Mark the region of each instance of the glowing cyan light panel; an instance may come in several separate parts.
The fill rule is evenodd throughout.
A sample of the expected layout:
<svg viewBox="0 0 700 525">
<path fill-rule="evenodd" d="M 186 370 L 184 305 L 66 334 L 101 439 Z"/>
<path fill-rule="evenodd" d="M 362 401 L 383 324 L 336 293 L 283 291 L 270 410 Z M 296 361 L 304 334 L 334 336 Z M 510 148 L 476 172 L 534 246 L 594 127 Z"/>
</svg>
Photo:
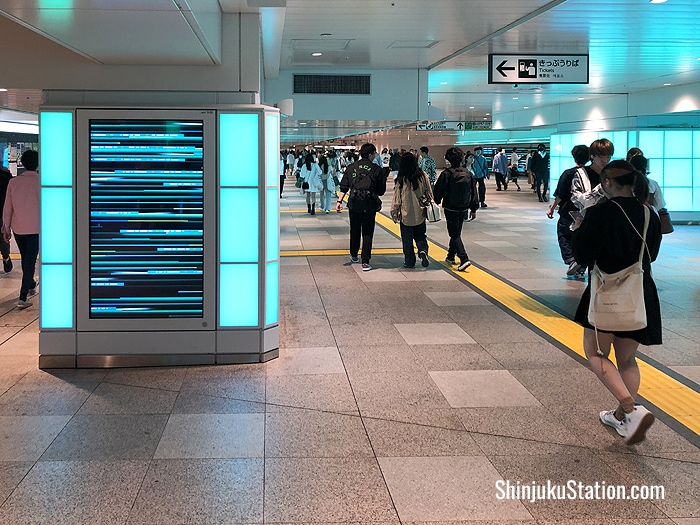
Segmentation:
<svg viewBox="0 0 700 525">
<path fill-rule="evenodd" d="M 71 329 L 74 325 L 74 278 L 73 261 L 74 245 L 73 180 L 73 112 L 41 112 L 39 119 L 41 133 L 40 138 L 39 158 L 41 185 L 41 226 L 40 237 L 42 300 L 40 306 L 40 329 Z"/>
<path fill-rule="evenodd" d="M 259 115 L 255 113 L 247 114 L 221 114 L 219 123 L 220 145 L 219 157 L 220 167 L 220 186 L 239 186 L 258 187 L 259 147 Z"/>
</svg>

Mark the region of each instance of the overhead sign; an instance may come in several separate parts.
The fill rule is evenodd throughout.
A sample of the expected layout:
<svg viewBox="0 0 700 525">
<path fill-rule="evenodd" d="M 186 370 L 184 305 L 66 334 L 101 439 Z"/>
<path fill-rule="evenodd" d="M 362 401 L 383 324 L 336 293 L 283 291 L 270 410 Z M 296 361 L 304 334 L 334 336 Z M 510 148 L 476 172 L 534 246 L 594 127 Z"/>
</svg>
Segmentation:
<svg viewBox="0 0 700 525">
<path fill-rule="evenodd" d="M 588 55 L 571 55 L 557 54 L 553 55 L 531 54 L 511 55 L 489 54 L 489 84 L 505 83 L 510 84 L 545 84 L 549 83 L 566 84 L 587 84 L 589 80 L 589 64 Z"/>
<path fill-rule="evenodd" d="M 459 131 L 485 129 L 491 129 L 491 121 L 436 121 L 431 123 L 419 124 L 415 127 L 417 131 Z"/>
</svg>

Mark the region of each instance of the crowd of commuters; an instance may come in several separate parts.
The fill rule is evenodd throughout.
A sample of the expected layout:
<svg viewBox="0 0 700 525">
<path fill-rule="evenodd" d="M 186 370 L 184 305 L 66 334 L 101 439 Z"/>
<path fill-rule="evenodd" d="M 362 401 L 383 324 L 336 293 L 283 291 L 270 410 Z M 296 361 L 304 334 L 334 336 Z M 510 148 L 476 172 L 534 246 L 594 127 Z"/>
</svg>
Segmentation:
<svg viewBox="0 0 700 525">
<path fill-rule="evenodd" d="M 648 177 L 648 161 L 637 147 L 629 151 L 626 160 L 611 161 L 615 146 L 603 137 L 588 145 L 576 145 L 571 152 L 574 166 L 561 174 L 546 216 L 552 218 L 558 213 L 556 232 L 562 259 L 567 266 L 566 276 L 585 280 L 595 263 L 603 272 L 614 273 L 631 265 L 643 250 L 643 291 L 647 322 L 645 327 L 637 330 L 602 330 L 589 323 L 589 306 L 593 292 L 589 279 L 573 319 L 584 328 L 584 349 L 593 371 L 619 403 L 614 409 L 601 411 L 598 416 L 602 423 L 613 428 L 631 445 L 642 441 L 655 418 L 648 410 L 635 402 L 639 388 L 640 376 L 635 357 L 639 345 L 661 345 L 661 319 L 658 294 L 650 271 L 662 241 L 659 216 L 644 209 L 658 211 L 666 206 L 659 185 Z M 334 158 L 333 153 L 320 156 L 318 171 L 341 174 L 336 211 L 343 211 L 343 199 L 347 194 L 350 217 L 350 257 L 352 262 L 362 263 L 362 270 L 369 271 L 375 221 L 389 174 L 395 179 L 390 216 L 400 227 L 404 268 L 414 268 L 419 259 L 422 267 L 429 267 L 426 208 L 431 201 L 442 206 L 449 239 L 446 261 L 460 271 L 467 270 L 471 262 L 461 237 L 464 222 L 475 219 L 478 208 L 486 208 L 487 181 L 493 171 L 497 191 L 505 191 L 512 182 L 520 192 L 521 159 L 516 147 L 508 154 L 500 147 L 493 159 L 490 172 L 482 147 L 476 147 L 473 154 L 454 147 L 447 149 L 444 160 L 446 168 L 438 174 L 437 164 L 426 146 L 414 151 L 383 149 L 380 156 L 372 144 L 364 144 L 359 153 L 359 160 L 350 152 L 344 152 L 336 162 L 326 162 L 325 157 Z M 530 187 L 541 203 L 549 201 L 550 159 L 545 144 L 539 144 L 536 150 L 529 152 L 524 161 Z M 309 159 L 316 155 L 308 151 L 299 176 L 310 185 L 306 190 L 309 213 L 314 214 L 314 191 L 329 191 L 311 172 Z M 327 200 L 322 199 L 322 206 L 328 211 Z M 294 173 L 293 167 L 287 167 L 287 173 Z M 614 350 L 615 360 L 609 358 Z"/>
</svg>

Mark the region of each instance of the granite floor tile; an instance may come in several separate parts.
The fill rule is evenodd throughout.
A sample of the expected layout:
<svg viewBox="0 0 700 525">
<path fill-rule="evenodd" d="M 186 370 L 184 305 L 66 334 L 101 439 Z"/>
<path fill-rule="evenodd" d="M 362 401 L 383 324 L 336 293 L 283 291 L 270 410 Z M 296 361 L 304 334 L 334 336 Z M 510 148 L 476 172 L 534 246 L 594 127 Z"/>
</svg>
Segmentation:
<svg viewBox="0 0 700 525">
<path fill-rule="evenodd" d="M 457 410 L 458 415 L 468 431 L 480 434 L 521 438 L 530 440 L 579 446 L 582 444 L 568 423 L 568 419 L 559 417 L 543 406 L 524 406 L 514 407 L 508 406 L 506 407 L 472 408 L 465 408 Z"/>
<path fill-rule="evenodd" d="M 278 410 L 278 407 L 290 407 L 320 410 L 350 414 L 357 414 L 357 407 L 351 387 L 345 374 L 324 374 L 322 375 L 306 375 L 272 376 L 268 379 L 266 398 L 268 412 Z"/>
<path fill-rule="evenodd" d="M 462 370 L 497 370 L 504 367 L 479 345 L 475 344 L 444 345 L 413 345 L 412 348 L 417 360 L 425 369 L 433 371 L 453 370 L 457 371 Z"/>
<path fill-rule="evenodd" d="M 141 459 L 146 460 L 152 458 L 168 418 L 168 415 L 75 415 L 42 455 L 40 461 L 96 461 Z"/>
<path fill-rule="evenodd" d="M 334 346 L 329 347 L 305 348 L 281 348 L 279 357 L 267 363 L 266 372 L 268 376 L 322 374 L 329 374 L 344 373 L 345 371 L 338 349 Z"/>
<path fill-rule="evenodd" d="M 586 406 L 549 406 L 548 410 L 561 419 L 566 421 L 572 432 L 576 434 L 583 445 L 589 448 L 599 450 L 618 451 L 622 453 L 632 452 L 637 454 L 653 456 L 663 456 L 675 453 L 684 454 L 686 457 L 693 453 L 698 452 L 698 448 L 670 428 L 657 418 L 653 425 L 647 433 L 646 440 L 630 448 L 625 445 L 622 438 L 612 429 L 602 424 L 599 419 L 599 411 L 606 409 L 612 409 L 617 405 L 613 403 L 596 407 Z"/>
<path fill-rule="evenodd" d="M 7 498 L 26 475 L 34 464 L 34 461 L 0 461 L 0 507 L 4 503 Z"/>
<path fill-rule="evenodd" d="M 453 344 L 475 344 L 474 340 L 461 328 L 456 323 L 424 323 L 402 324 L 395 324 L 396 328 L 408 345 L 442 344 L 444 345 Z"/>
<path fill-rule="evenodd" d="M 367 313 L 367 318 L 361 322 L 343 322 L 339 321 L 333 322 L 333 332 L 337 346 L 361 345 L 364 346 L 388 346 L 404 344 L 404 340 L 396 329 L 393 324 L 371 315 Z"/>
<path fill-rule="evenodd" d="M 613 454 L 604 452 L 601 457 L 606 464 L 611 466 L 625 481 L 626 485 L 663 487 L 663 499 L 654 499 L 653 503 L 667 516 L 673 518 L 695 518 L 700 519 L 700 495 L 697 478 L 698 464 L 677 460 L 673 460 L 629 454 Z"/>
<path fill-rule="evenodd" d="M 36 463 L 14 491 L 0 508 L 0 523 L 43 525 L 70 524 L 112 525 L 125 523 L 138 492 L 148 466 L 148 461 L 48 461 Z"/>
<path fill-rule="evenodd" d="M 379 457 L 412 457 L 481 455 L 481 451 L 469 434 L 463 430 L 425 424 L 412 424 L 395 421 L 369 418 L 364 418 L 364 423 L 375 454 Z"/>
<path fill-rule="evenodd" d="M 260 402 L 253 402 L 243 401 L 216 396 L 207 395 L 185 392 L 180 392 L 174 405 L 171 414 L 225 414 L 248 413 L 260 413 L 265 411 L 265 404 Z"/>
<path fill-rule="evenodd" d="M 487 343 L 483 344 L 484 349 L 505 368 L 509 370 L 520 369 L 535 369 L 568 367 L 575 368 L 584 366 L 553 345 L 543 340 L 539 342 L 499 343 Z"/>
<path fill-rule="evenodd" d="M 490 458 L 492 457 L 505 456 L 507 457 L 519 455 L 531 456 L 535 455 L 578 454 L 581 450 L 588 451 L 588 447 L 557 444 L 541 438 L 535 439 L 528 439 L 508 437 L 498 435 L 484 434 L 473 432 L 471 436 L 486 456 Z"/>
<path fill-rule="evenodd" d="M 486 457 L 460 456 L 454 457 L 415 457 L 411 458 L 379 457 L 378 460 L 401 521 L 437 521 L 505 519 L 527 520 L 533 518 L 522 503 L 516 500 L 497 500 L 494 485 L 501 477 Z"/>
<path fill-rule="evenodd" d="M 265 390 L 266 374 L 264 365 L 225 365 L 223 366 L 213 366 L 190 368 L 182 384 L 181 392 L 185 393 L 206 395 L 259 403 L 264 402 L 265 396 Z"/>
<path fill-rule="evenodd" d="M 167 414 L 171 412 L 177 396 L 177 392 L 173 391 L 117 384 L 102 383 L 91 394 L 79 410 L 77 414 Z"/>
<path fill-rule="evenodd" d="M 376 460 L 372 458 L 271 458 L 265 460 L 265 521 L 294 523 L 329 522 L 356 522 L 395 521 L 397 516 Z"/>
<path fill-rule="evenodd" d="M 263 459 L 200 459 L 178 460 L 155 460 L 151 463 L 128 519 L 128 525 L 177 524 L 224 524 L 263 523 Z"/>
<path fill-rule="evenodd" d="M 52 381 L 44 382 L 27 380 L 27 374 L 4 393 L 0 397 L 0 415 L 16 415 L 21 416 L 25 415 L 48 416 L 73 415 L 83 404 L 89 396 L 93 387 L 85 388 L 66 383 Z"/>
<path fill-rule="evenodd" d="M 536 519 L 555 516 L 572 519 L 597 518 L 607 520 L 613 518 L 667 518 L 653 502 L 640 500 L 595 499 L 586 496 L 587 489 L 583 489 L 583 497 L 578 490 L 579 484 L 592 487 L 596 484 L 617 485 L 629 485 L 629 478 L 620 474 L 603 462 L 600 455 L 582 449 L 565 454 L 494 456 L 488 458 L 498 471 L 503 482 L 510 482 L 511 486 L 524 485 L 547 485 L 548 480 L 555 485 L 567 485 L 572 479 L 577 489 L 575 499 L 542 499 L 538 500 L 522 499 L 523 504 Z"/>
<path fill-rule="evenodd" d="M 0 416 L 0 461 L 5 462 L 30 461 L 37 461 L 70 420 L 70 416 Z"/>
<path fill-rule="evenodd" d="M 700 366 L 673 366 L 672 369 L 687 378 L 694 382 L 698 385 L 700 385 Z"/>
<path fill-rule="evenodd" d="M 352 378 L 354 374 L 362 374 L 370 371 L 378 373 L 387 372 L 420 372 L 424 370 L 409 346 L 405 343 L 401 345 L 381 347 L 356 345 L 342 346 L 339 349 L 343 364 L 348 374 Z"/>
<path fill-rule="evenodd" d="M 498 343 L 540 342 L 543 338 L 514 318 L 493 305 L 488 306 L 467 306 L 446 310 L 446 314 L 461 327 L 479 344 Z"/>
<path fill-rule="evenodd" d="M 265 414 L 265 457 L 373 457 L 373 452 L 368 440 L 362 421 L 356 416 L 311 410 L 287 409 L 283 411 Z"/>
<path fill-rule="evenodd" d="M 155 459 L 223 459 L 230 458 L 263 457 L 264 447 L 264 414 L 172 414 L 168 421 L 154 455 Z"/>
<path fill-rule="evenodd" d="M 452 408 L 471 407 L 533 406 L 541 406 L 538 400 L 528 392 L 524 386 L 506 370 L 471 370 L 467 371 L 434 371 L 428 372 Z"/>
<path fill-rule="evenodd" d="M 459 306 L 487 305 L 491 304 L 490 301 L 474 291 L 451 291 L 447 292 L 424 292 L 427 297 L 437 305 L 446 307 Z"/>
<path fill-rule="evenodd" d="M 549 368 L 547 374 L 543 374 L 541 370 L 530 369 L 524 370 L 511 370 L 512 375 L 545 406 L 562 406 L 597 407 L 599 411 L 606 407 L 614 408 L 617 403 L 614 397 L 607 390 L 593 372 L 584 367 Z"/>
<path fill-rule="evenodd" d="M 187 373 L 187 367 L 181 367 L 177 368 L 145 368 L 115 369 L 109 370 L 104 380 L 105 383 L 117 384 L 156 389 L 160 390 L 179 391 Z"/>
<path fill-rule="evenodd" d="M 430 377 L 427 372 L 393 372 L 389 373 L 367 373 L 354 375 L 352 379 L 353 392 L 357 400 L 357 404 L 363 416 L 383 418 L 390 418 L 394 415 L 403 411 L 447 409 L 450 405 Z"/>
</svg>

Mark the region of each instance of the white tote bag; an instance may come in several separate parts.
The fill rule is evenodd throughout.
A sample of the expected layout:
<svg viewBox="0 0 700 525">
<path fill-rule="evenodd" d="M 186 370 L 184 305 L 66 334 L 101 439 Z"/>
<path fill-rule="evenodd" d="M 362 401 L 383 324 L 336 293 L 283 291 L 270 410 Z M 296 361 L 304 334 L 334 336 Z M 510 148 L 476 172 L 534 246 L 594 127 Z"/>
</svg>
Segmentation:
<svg viewBox="0 0 700 525">
<path fill-rule="evenodd" d="M 431 200 L 427 203 L 425 208 L 426 212 L 426 217 L 429 222 L 437 222 L 441 220 L 441 214 L 440 207 L 436 203 Z"/>
<path fill-rule="evenodd" d="M 644 299 L 642 262 L 646 244 L 645 240 L 650 216 L 648 207 L 644 206 L 645 219 L 644 228 L 642 236 L 635 228 L 637 233 L 643 240 L 638 261 L 632 265 L 618 272 L 610 274 L 601 271 L 595 263 L 590 275 L 590 298 L 588 314 L 588 321 L 596 329 L 611 331 L 633 331 L 647 327 L 647 319 Z M 625 212 L 626 219 L 631 223 Z M 619 204 L 615 203 L 624 212 Z"/>
</svg>

